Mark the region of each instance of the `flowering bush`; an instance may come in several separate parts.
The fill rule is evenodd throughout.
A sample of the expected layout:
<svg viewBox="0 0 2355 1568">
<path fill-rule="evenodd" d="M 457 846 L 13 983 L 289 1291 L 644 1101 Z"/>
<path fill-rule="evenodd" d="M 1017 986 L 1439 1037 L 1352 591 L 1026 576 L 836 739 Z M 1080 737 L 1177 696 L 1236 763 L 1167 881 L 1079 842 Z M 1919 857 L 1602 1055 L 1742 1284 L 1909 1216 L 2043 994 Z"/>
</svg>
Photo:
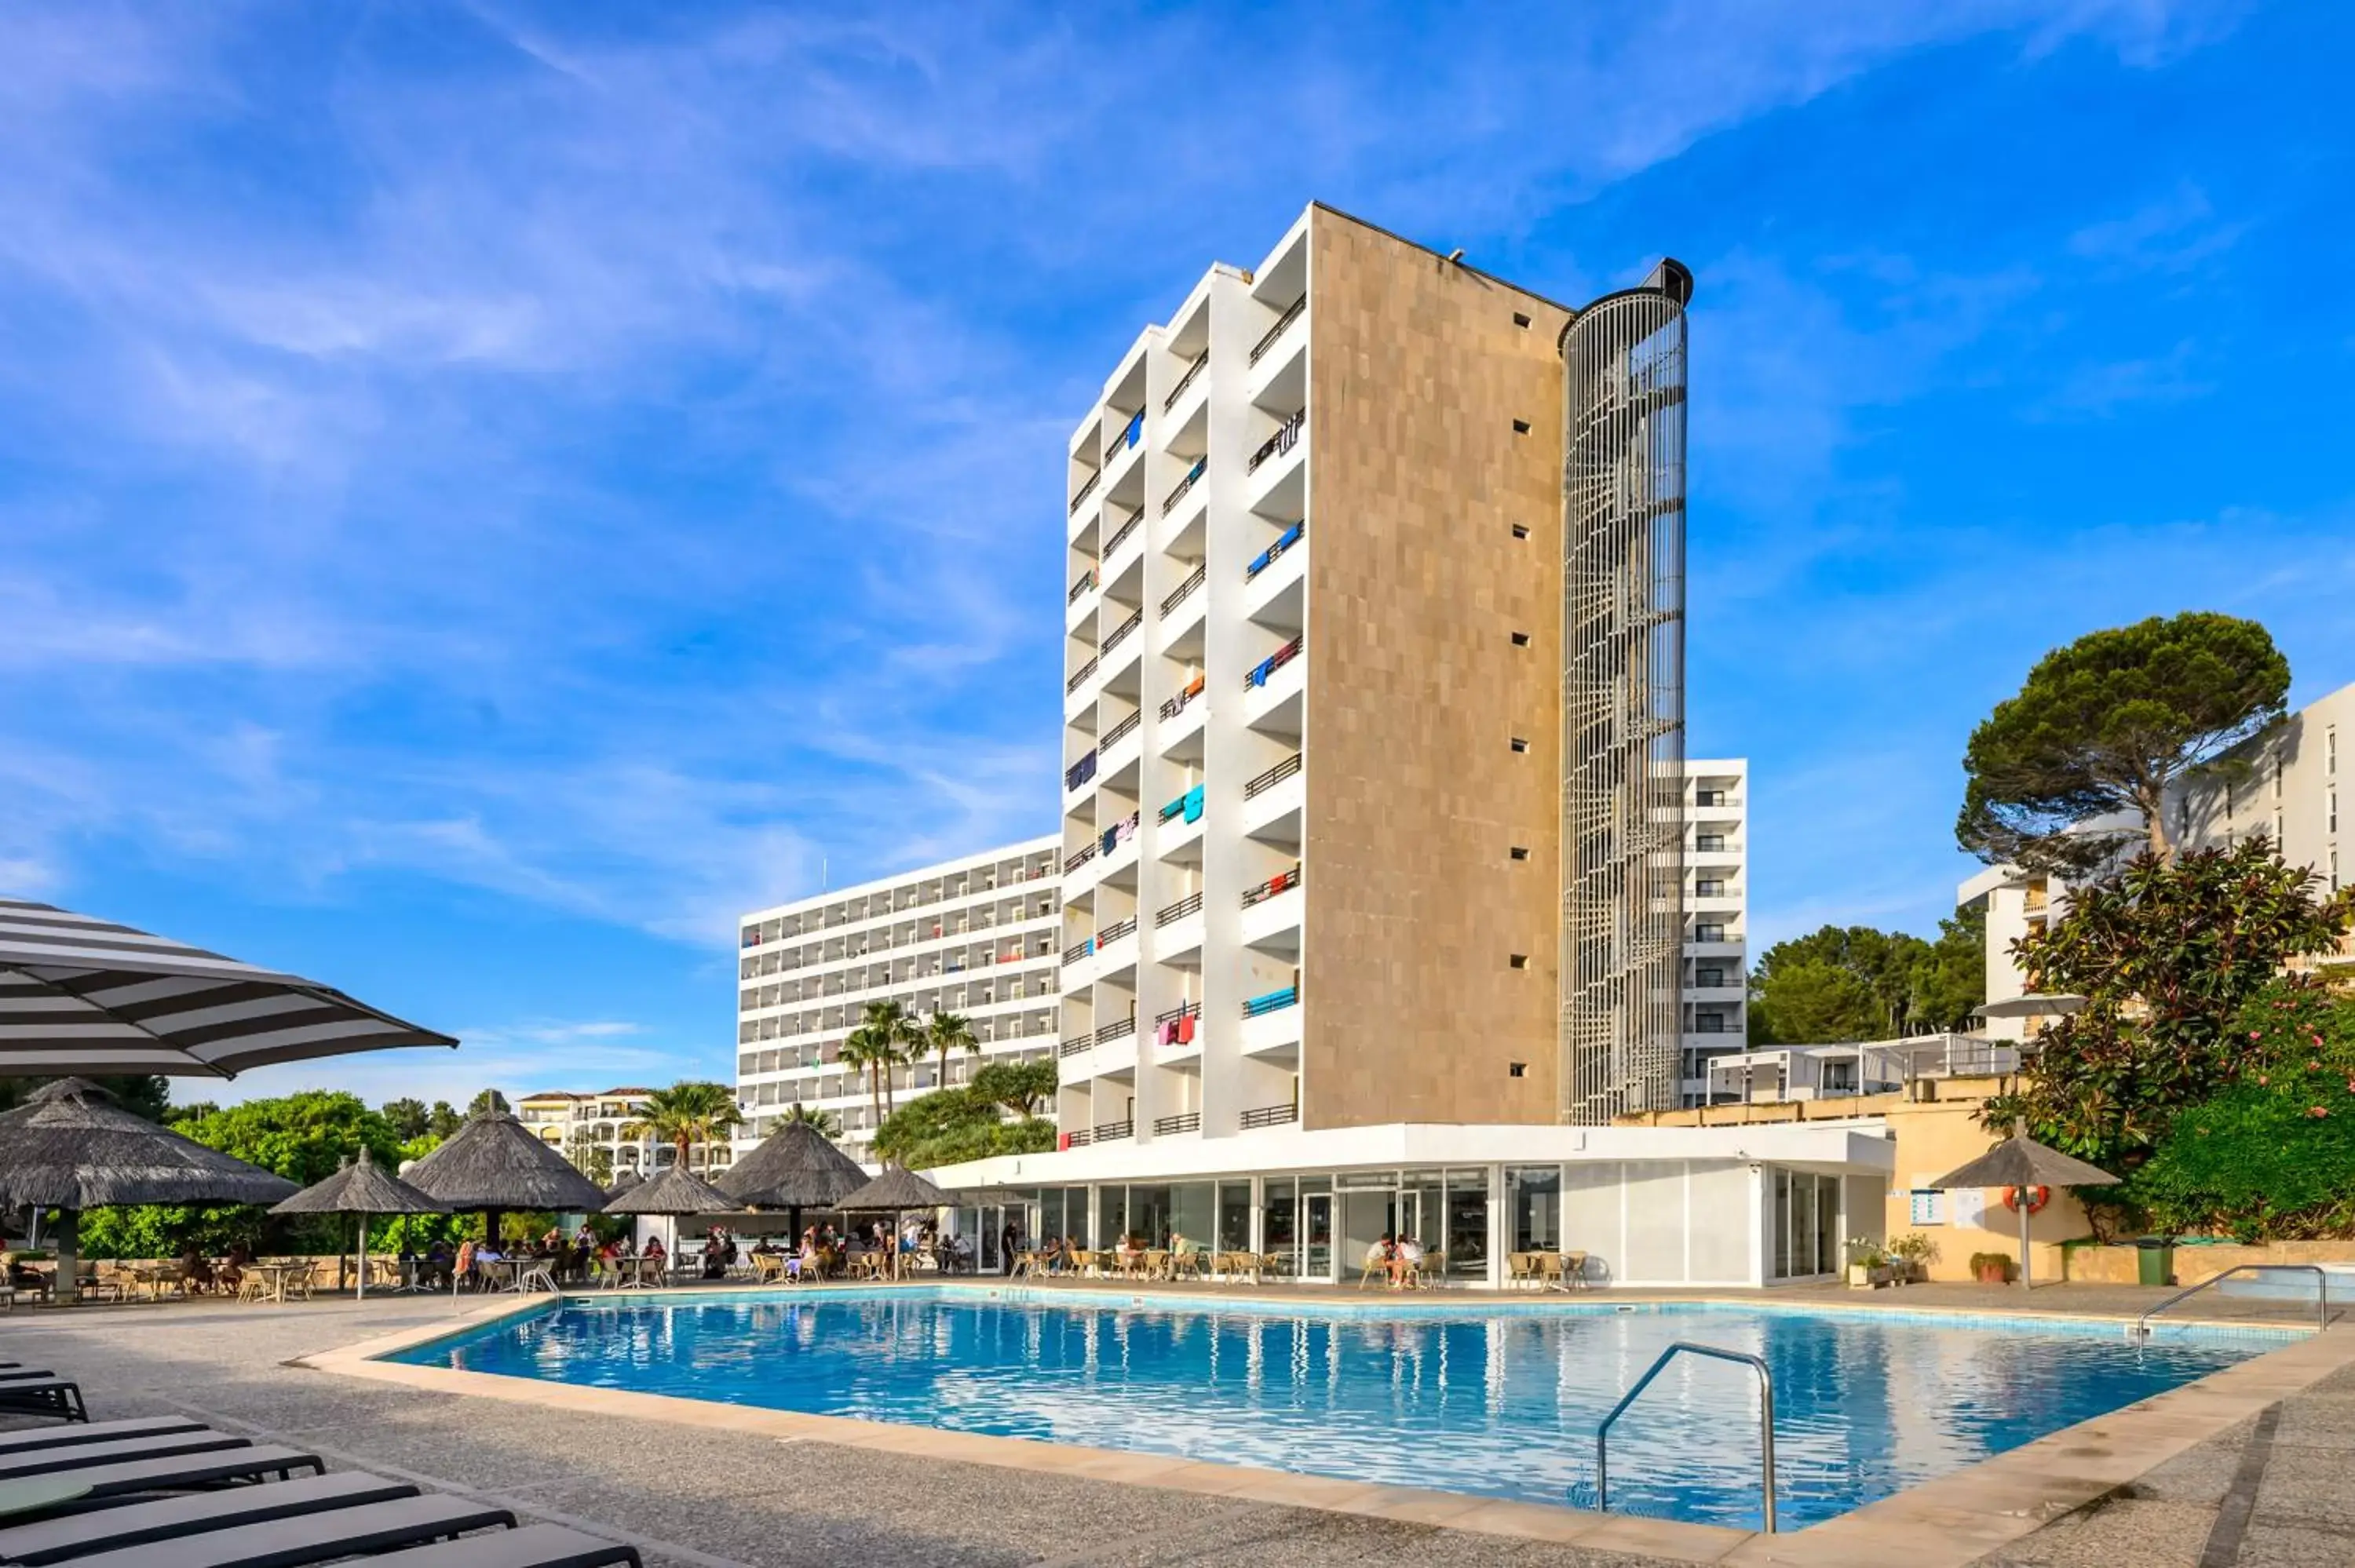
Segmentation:
<svg viewBox="0 0 2355 1568">
<path fill-rule="evenodd" d="M 2160 1230 L 2188 1233 L 2226 1233 L 2244 1241 L 2355 1236 L 2355 1004 L 2334 997 L 2314 981 L 2284 979 L 2260 991 L 2236 1018 L 2234 1034 L 2243 1060 L 2236 1082 L 2179 1116 L 2149 1161 L 2134 1175 L 2128 1192 Z"/>
</svg>

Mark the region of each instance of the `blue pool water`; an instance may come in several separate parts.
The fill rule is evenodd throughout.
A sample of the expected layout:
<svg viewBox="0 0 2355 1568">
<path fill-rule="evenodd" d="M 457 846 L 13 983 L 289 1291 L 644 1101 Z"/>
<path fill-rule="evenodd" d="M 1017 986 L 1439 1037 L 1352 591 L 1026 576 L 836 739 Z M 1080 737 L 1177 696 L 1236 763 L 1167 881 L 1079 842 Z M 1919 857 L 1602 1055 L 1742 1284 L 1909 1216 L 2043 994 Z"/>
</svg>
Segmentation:
<svg viewBox="0 0 2355 1568">
<path fill-rule="evenodd" d="M 1918 1315 L 1686 1305 L 1623 1308 L 1605 1304 L 1238 1308 L 1212 1302 L 1135 1306 L 1062 1297 L 956 1290 L 660 1298 L 572 1304 L 400 1352 L 400 1361 L 789 1410 L 1185 1457 L 1510 1499 L 1593 1506 L 1593 1427 L 1663 1347 L 1679 1338 L 1763 1355 L 1775 1373 L 1780 1505 L 1785 1529 L 1817 1521 L 2200 1376 L 2285 1341 L 2259 1333 L 2179 1332 L 2138 1348 L 2115 1324 L 2034 1326 Z M 1753 1528 L 1759 1522 L 1756 1380 L 1746 1369 L 1685 1357 L 1659 1378 L 1612 1432 L 1613 1510 Z"/>
</svg>

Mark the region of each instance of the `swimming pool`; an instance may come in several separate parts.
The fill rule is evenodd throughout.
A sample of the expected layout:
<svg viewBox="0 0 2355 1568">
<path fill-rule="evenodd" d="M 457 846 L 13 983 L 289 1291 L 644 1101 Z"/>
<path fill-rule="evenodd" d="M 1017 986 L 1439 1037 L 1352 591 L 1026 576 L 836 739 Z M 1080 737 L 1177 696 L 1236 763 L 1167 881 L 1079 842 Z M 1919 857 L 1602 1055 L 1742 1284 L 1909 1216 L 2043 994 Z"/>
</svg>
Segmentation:
<svg viewBox="0 0 2355 1568">
<path fill-rule="evenodd" d="M 1592 1506 L 1593 1426 L 1664 1347 L 1680 1338 L 1764 1356 L 1775 1375 L 1780 1510 L 1785 1530 L 1817 1521 L 2279 1346 L 2286 1335 L 2183 1330 L 2137 1347 L 2116 1326 L 1742 1305 L 1569 1303 L 1234 1305 L 938 1288 L 572 1302 L 396 1353 L 401 1362 L 1007 1436 L 1155 1453 L 1531 1501 Z M 1745 1369 L 1685 1358 L 1664 1373 L 1612 1432 L 1613 1510 L 1751 1528 L 1759 1523 L 1756 1382 Z"/>
</svg>

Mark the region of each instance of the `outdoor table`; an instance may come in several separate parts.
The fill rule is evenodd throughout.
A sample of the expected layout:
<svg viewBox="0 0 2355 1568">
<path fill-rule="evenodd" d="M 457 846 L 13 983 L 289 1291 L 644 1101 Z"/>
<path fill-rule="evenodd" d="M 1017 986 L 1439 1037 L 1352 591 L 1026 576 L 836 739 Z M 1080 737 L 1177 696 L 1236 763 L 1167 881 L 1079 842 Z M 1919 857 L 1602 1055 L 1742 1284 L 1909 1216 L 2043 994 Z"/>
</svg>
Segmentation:
<svg viewBox="0 0 2355 1568">
<path fill-rule="evenodd" d="M 31 1512 L 74 1501 L 87 1496 L 91 1489 L 90 1483 L 65 1477 L 34 1476 L 27 1478 L 0 1482 L 0 1516 Z"/>
<path fill-rule="evenodd" d="M 289 1277 L 298 1271 L 307 1272 L 311 1266 L 310 1263 L 253 1262 L 245 1266 L 246 1271 L 264 1277 L 270 1287 L 269 1298 L 275 1304 L 284 1304 L 286 1286 Z"/>
</svg>

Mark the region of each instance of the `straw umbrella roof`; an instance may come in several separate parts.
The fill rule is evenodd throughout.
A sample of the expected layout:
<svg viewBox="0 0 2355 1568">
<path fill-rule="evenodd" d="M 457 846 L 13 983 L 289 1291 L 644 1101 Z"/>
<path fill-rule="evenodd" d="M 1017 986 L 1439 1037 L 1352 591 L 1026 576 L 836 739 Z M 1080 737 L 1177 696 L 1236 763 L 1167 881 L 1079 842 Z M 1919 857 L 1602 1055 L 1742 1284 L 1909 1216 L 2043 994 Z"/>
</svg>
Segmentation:
<svg viewBox="0 0 2355 1568">
<path fill-rule="evenodd" d="M 604 1194 L 608 1201 L 617 1198 L 640 1185 L 644 1179 L 634 1171 L 623 1172 L 613 1185 L 605 1190 Z"/>
<path fill-rule="evenodd" d="M 447 1213 L 449 1206 L 374 1164 L 365 1145 L 358 1151 L 357 1162 L 346 1162 L 336 1173 L 284 1200 L 271 1210 L 273 1214 L 322 1213 L 352 1213 L 368 1215 Z"/>
<path fill-rule="evenodd" d="M 0 898 L 0 1075 L 144 1074 L 229 1077 L 253 1066 L 398 1046 L 456 1046 L 454 1038 L 402 1021 L 317 981 L 246 963 L 130 927 L 34 902 Z"/>
<path fill-rule="evenodd" d="M 952 1201 L 947 1193 L 922 1175 L 904 1169 L 889 1169 L 864 1186 L 842 1198 L 837 1206 L 845 1211 L 892 1211 L 947 1206 Z"/>
<path fill-rule="evenodd" d="M 408 1168 L 407 1183 L 456 1211 L 496 1210 L 549 1210 L 586 1213 L 602 1210 L 606 1201 L 603 1192 L 508 1112 L 488 1109 L 471 1115 L 453 1137 Z"/>
<path fill-rule="evenodd" d="M 808 1123 L 788 1122 L 717 1179 L 716 1185 L 740 1203 L 768 1208 L 830 1208 L 868 1182 L 866 1171 Z"/>
<path fill-rule="evenodd" d="M 602 1212 L 611 1214 L 682 1215 L 736 1212 L 743 1206 L 734 1198 L 675 1164 L 650 1179 L 640 1182 L 605 1204 Z"/>
<path fill-rule="evenodd" d="M 106 1091 L 80 1078 L 66 1078 L 42 1086 L 24 1105 L 0 1116 L 0 1208 L 54 1207 L 72 1212 L 115 1204 L 198 1202 L 271 1203 L 294 1193 L 296 1183 L 123 1110 Z"/>
<path fill-rule="evenodd" d="M 2017 1133 L 1987 1153 L 1927 1185 L 1937 1190 L 2023 1186 L 2063 1187 L 2115 1184 L 2121 1179 Z"/>
</svg>

